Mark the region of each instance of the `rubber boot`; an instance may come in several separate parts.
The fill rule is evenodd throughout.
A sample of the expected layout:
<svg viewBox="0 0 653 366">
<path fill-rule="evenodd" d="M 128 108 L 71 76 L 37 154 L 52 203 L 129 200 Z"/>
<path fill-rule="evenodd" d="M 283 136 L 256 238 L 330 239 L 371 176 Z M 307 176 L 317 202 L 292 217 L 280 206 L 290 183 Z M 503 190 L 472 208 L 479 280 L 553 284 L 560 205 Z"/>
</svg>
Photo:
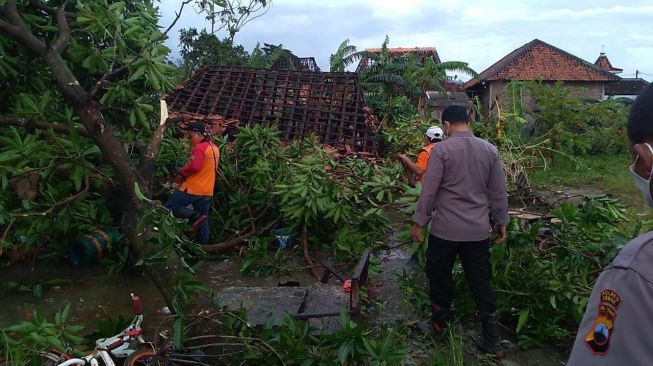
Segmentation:
<svg viewBox="0 0 653 366">
<path fill-rule="evenodd" d="M 482 333 L 482 339 L 477 344 L 478 348 L 485 353 L 493 354 L 496 359 L 502 359 L 506 356 L 501 346 L 500 337 L 499 323 L 495 312 L 481 317 Z"/>
</svg>

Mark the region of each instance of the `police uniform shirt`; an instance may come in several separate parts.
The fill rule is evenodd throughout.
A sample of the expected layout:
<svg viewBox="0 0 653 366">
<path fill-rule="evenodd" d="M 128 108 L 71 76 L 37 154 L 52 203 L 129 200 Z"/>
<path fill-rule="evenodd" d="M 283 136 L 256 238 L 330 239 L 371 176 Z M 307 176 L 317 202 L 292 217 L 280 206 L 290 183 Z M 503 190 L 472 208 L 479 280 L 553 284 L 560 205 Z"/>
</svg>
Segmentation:
<svg viewBox="0 0 653 366">
<path fill-rule="evenodd" d="M 629 242 L 612 262 L 600 275 L 591 294 L 585 313 L 580 325 L 568 363 L 569 366 L 581 366 L 622 365 L 634 366 L 641 365 L 653 365 L 653 231 L 638 237 Z"/>
</svg>

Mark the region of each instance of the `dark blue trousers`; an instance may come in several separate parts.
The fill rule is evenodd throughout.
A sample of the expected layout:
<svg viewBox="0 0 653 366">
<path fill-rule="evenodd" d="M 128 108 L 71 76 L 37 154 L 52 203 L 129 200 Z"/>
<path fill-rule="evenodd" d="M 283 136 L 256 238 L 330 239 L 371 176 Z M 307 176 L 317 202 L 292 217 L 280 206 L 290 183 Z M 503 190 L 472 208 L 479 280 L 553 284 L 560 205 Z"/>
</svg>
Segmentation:
<svg viewBox="0 0 653 366">
<path fill-rule="evenodd" d="M 173 216 L 184 219 L 188 219 L 191 224 L 202 215 L 208 215 L 212 196 L 193 195 L 176 189 L 166 202 L 165 207 L 173 211 Z M 196 240 L 201 244 L 208 244 L 209 238 L 209 226 L 208 220 L 201 225 L 198 231 Z M 192 209 L 187 207 L 188 205 L 192 205 Z"/>
</svg>

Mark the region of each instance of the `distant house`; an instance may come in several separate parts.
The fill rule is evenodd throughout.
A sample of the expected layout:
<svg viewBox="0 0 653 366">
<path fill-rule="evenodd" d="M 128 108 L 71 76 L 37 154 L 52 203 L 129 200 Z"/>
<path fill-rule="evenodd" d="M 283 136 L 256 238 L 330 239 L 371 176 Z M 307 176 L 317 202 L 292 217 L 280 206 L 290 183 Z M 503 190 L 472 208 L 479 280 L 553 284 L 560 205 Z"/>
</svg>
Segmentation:
<svg viewBox="0 0 653 366">
<path fill-rule="evenodd" d="M 408 54 L 412 54 L 418 56 L 422 62 L 427 58 L 433 58 L 436 64 L 442 63 L 441 61 L 435 47 L 423 47 L 405 48 L 400 47 L 396 48 L 388 48 L 388 51 L 391 57 L 396 58 L 402 57 Z M 369 58 L 362 58 L 359 63 L 357 67 L 356 72 L 360 72 L 370 66 L 375 62 Z M 382 50 L 381 48 L 366 48 L 365 51 L 376 54 L 380 54 Z"/>
<path fill-rule="evenodd" d="M 447 107 L 453 105 L 458 105 L 466 107 L 470 113 L 473 112 L 473 105 L 472 101 L 464 90 L 464 83 L 459 83 L 447 82 L 441 85 L 445 91 L 425 91 L 426 99 L 426 106 L 429 116 L 436 119 L 441 119 L 442 111 Z"/>
<path fill-rule="evenodd" d="M 622 78 L 621 80 L 615 83 L 607 84 L 605 90 L 606 98 L 618 100 L 629 104 L 636 99 L 641 92 L 649 86 L 649 82 L 640 78 Z"/>
<path fill-rule="evenodd" d="M 536 39 L 516 49 L 479 74 L 479 76 L 469 81 L 465 86 L 465 91 L 474 96 L 479 96 L 484 107 L 484 113 L 487 113 L 495 108 L 497 100 L 500 105 L 507 105 L 508 98 L 504 90 L 507 84 L 512 80 L 539 80 L 553 83 L 561 80 L 565 85 L 576 89 L 575 94 L 585 100 L 592 101 L 599 101 L 604 99 L 606 85 L 621 80 L 620 77 L 611 72 L 540 40 Z"/>
<path fill-rule="evenodd" d="M 621 78 L 621 81 L 606 84 L 605 89 L 605 99 L 613 99 L 621 101 L 625 103 L 630 103 L 650 84 L 647 81 L 637 77 L 633 78 Z M 594 64 L 609 72 L 617 74 L 622 72 L 624 70 L 613 66 L 604 52 L 601 52 Z"/>
</svg>

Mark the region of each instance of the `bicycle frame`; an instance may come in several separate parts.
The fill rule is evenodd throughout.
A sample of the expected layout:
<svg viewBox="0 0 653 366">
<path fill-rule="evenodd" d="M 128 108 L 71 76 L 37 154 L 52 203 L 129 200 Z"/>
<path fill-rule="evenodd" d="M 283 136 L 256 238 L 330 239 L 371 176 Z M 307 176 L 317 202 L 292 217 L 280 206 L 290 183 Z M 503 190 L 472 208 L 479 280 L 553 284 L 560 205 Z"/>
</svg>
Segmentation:
<svg viewBox="0 0 653 366">
<path fill-rule="evenodd" d="M 132 293 L 131 296 L 134 306 L 135 316 L 131 323 L 120 333 L 111 337 L 98 339 L 95 348 L 92 352 L 81 358 L 70 358 L 56 366 L 84 365 L 99 366 L 98 359 L 101 359 L 105 366 L 116 366 L 112 356 L 121 359 L 126 358 L 137 351 L 139 345 L 148 344 L 142 336 L 143 332 L 141 325 L 143 318 L 143 313 L 140 298 Z"/>
</svg>

